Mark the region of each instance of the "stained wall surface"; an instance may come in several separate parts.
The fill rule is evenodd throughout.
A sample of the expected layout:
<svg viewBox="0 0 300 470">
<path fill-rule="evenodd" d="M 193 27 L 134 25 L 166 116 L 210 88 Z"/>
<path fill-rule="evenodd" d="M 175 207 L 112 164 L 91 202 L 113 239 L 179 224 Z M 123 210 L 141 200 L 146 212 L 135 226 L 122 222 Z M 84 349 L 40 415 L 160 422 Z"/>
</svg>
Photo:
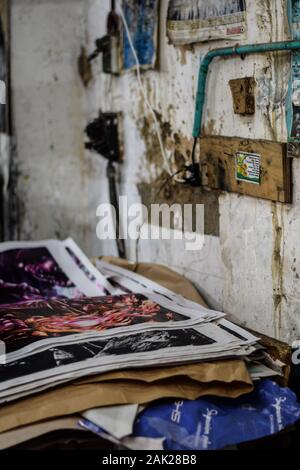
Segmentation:
<svg viewBox="0 0 300 470">
<path fill-rule="evenodd" d="M 147 202 L 164 177 L 163 164 L 151 117 L 133 72 L 114 78 L 102 74 L 100 60 L 95 61 L 92 68 L 92 78 L 88 86 L 84 86 L 78 72 L 77 60 L 83 44 L 89 52 L 93 49 L 94 40 L 105 33 L 105 21 L 109 6 L 108 0 L 12 0 L 12 61 L 14 122 L 17 145 L 18 193 L 20 212 L 16 232 L 21 239 L 35 239 L 72 236 L 91 255 L 116 254 L 114 241 L 99 241 L 96 236 L 96 209 L 99 203 L 108 201 L 105 161 L 98 156 L 84 150 L 84 128 L 88 120 L 96 116 L 100 107 L 104 111 L 122 111 L 124 115 L 125 158 L 120 175 L 120 190 L 130 203 Z M 184 202 L 204 202 L 207 206 L 205 245 L 201 251 L 184 251 L 184 243 L 177 240 L 127 242 L 128 256 L 132 259 L 155 262 L 167 265 L 193 281 L 212 307 L 231 313 L 250 326 L 289 341 L 300 337 L 300 242 L 300 161 L 295 159 L 293 165 L 294 201 L 292 205 L 284 205 L 233 194 L 203 195 L 171 184 L 165 202 L 177 200 L 179 195 Z M 214 135 L 286 141 L 285 103 L 290 71 L 290 54 L 267 54 L 217 60 L 209 72 L 205 116 L 205 132 Z M 220 47 L 226 43 L 221 41 L 185 48 L 176 48 L 168 43 L 164 26 L 167 1 L 161 0 L 160 70 L 143 73 L 143 81 L 148 97 L 158 117 L 167 154 L 171 161 L 182 161 L 188 157 L 192 142 L 193 112 L 199 60 L 211 47 Z M 248 44 L 290 39 L 285 0 L 257 0 L 247 2 Z M 249 117 L 235 115 L 228 80 L 254 76 L 256 83 L 256 113 Z"/>
</svg>

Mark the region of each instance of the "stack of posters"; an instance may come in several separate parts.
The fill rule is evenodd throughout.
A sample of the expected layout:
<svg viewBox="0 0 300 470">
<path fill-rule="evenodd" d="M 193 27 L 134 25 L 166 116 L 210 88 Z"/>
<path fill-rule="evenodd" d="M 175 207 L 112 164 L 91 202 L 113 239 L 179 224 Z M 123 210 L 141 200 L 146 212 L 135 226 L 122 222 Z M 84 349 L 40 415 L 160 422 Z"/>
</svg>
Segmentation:
<svg viewBox="0 0 300 470">
<path fill-rule="evenodd" d="M 222 313 L 209 310 L 133 273 L 99 262 L 97 270 L 89 261 L 74 242 L 70 239 L 63 242 L 53 241 L 26 244 L 22 243 L 3 244 L 0 249 L 0 341 L 6 346 L 0 367 L 0 404 L 85 376 L 122 369 L 179 364 L 224 358 L 249 356 L 254 350 L 257 338 L 225 319 Z"/>
</svg>

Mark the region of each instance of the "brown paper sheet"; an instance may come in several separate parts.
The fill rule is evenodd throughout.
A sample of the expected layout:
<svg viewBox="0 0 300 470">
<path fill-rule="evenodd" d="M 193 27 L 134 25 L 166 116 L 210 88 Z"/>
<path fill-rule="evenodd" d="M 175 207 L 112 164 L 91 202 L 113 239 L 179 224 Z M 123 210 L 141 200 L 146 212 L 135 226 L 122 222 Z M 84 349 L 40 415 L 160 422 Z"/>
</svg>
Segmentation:
<svg viewBox="0 0 300 470">
<path fill-rule="evenodd" d="M 174 377 L 183 378 L 187 377 L 196 382 L 207 383 L 213 381 L 230 384 L 234 382 L 239 382 L 247 384 L 252 384 L 247 368 L 242 360 L 223 360 L 211 362 L 194 363 L 176 366 L 142 369 L 133 369 L 109 372 L 104 374 L 79 379 L 76 383 L 81 384 L 105 382 L 117 380 L 135 380 L 148 383 L 152 383 Z"/>
<path fill-rule="evenodd" d="M 179 398 L 192 400 L 205 395 L 210 395 L 235 398 L 254 389 L 245 364 L 241 361 L 232 360 L 213 363 L 197 364 L 186 366 L 159 369 L 115 372 L 91 378 L 85 380 L 94 380 L 94 383 L 86 383 L 82 381 L 39 394 L 1 407 L 0 412 L 0 433 L 17 427 L 56 417 L 74 414 L 91 408 L 134 403 L 143 404 L 162 398 Z"/>
<path fill-rule="evenodd" d="M 55 431 L 66 430 L 79 430 L 78 421 L 80 418 L 80 416 L 73 415 L 73 416 L 44 421 L 15 429 L 0 434 L 0 450 L 8 449 L 9 448 L 36 438 Z"/>
</svg>

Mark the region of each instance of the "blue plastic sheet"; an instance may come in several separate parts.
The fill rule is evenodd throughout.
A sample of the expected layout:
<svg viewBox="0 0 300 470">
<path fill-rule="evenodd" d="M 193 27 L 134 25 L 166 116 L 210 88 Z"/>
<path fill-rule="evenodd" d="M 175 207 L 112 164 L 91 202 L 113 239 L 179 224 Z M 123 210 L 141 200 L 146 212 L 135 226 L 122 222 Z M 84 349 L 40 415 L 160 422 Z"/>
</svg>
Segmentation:
<svg viewBox="0 0 300 470">
<path fill-rule="evenodd" d="M 134 435 L 138 436 L 158 438 L 165 437 L 165 450 L 211 450 L 223 448 L 227 446 L 257 439 L 277 433 L 300 419 L 300 406 L 294 393 L 288 388 L 281 388 L 274 382 L 270 380 L 264 380 L 258 384 L 253 392 L 237 399 L 211 398 L 188 401 L 177 400 L 156 402 L 145 409 L 137 418 L 134 429 Z"/>
</svg>

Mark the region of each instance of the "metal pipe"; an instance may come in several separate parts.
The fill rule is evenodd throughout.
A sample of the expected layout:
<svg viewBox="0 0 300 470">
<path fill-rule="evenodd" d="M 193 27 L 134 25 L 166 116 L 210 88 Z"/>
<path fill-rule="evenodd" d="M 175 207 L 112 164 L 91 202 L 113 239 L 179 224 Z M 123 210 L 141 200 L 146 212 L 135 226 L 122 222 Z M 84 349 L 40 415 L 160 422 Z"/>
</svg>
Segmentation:
<svg viewBox="0 0 300 470">
<path fill-rule="evenodd" d="M 195 117 L 194 122 L 193 137 L 196 139 L 201 137 L 203 114 L 205 100 L 207 76 L 210 65 L 214 58 L 219 57 L 238 56 L 242 56 L 251 54 L 282 51 L 291 51 L 300 50 L 300 40 L 295 40 L 291 41 L 268 43 L 239 46 L 215 49 L 207 53 L 200 65 L 196 100 Z"/>
</svg>

